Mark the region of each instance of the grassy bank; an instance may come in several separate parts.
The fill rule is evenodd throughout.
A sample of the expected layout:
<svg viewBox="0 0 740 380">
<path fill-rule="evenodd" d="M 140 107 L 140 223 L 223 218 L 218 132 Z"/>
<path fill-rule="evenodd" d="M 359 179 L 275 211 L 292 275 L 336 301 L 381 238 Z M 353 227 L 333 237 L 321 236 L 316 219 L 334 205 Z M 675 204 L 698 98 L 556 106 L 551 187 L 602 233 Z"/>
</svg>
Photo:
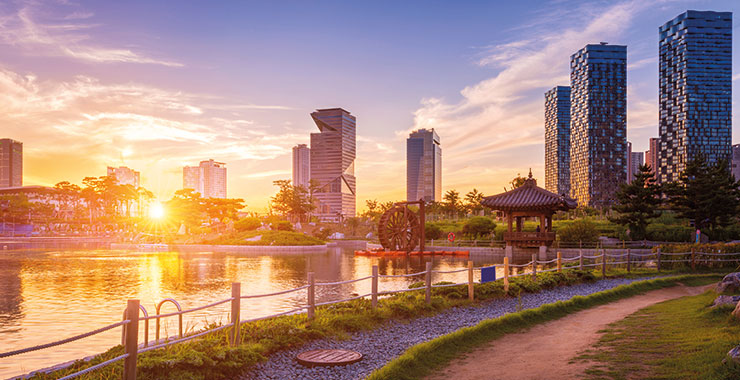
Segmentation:
<svg viewBox="0 0 740 380">
<path fill-rule="evenodd" d="M 729 316 L 735 305 L 711 309 L 707 308 L 718 294 L 711 290 L 701 295 L 671 300 L 645 308 L 610 326 L 597 344 L 579 358 L 595 362 L 586 372 L 588 379 L 614 379 L 635 378 L 635 373 L 639 370 L 639 378 L 662 379 L 740 379 L 740 370 L 721 363 L 728 351 L 738 343 L 737 337 L 740 336 L 740 322 Z"/>
<path fill-rule="evenodd" d="M 264 231 L 251 231 L 222 235 L 215 239 L 205 241 L 201 244 L 222 245 L 235 245 L 258 246 L 301 246 L 320 245 L 327 244 L 323 240 L 297 232 L 287 231 L 266 230 Z"/>
<path fill-rule="evenodd" d="M 562 301 L 484 321 L 475 326 L 463 329 L 413 347 L 384 367 L 374 372 L 368 379 L 373 380 L 392 379 L 396 380 L 409 379 L 419 379 L 450 362 L 461 354 L 509 333 L 516 332 L 544 322 L 560 318 L 568 314 L 591 307 L 636 295 L 647 291 L 676 285 L 680 282 L 689 282 L 694 285 L 716 281 L 721 277 L 716 274 L 700 274 L 696 275 L 683 275 L 638 282 L 586 296 L 577 296 L 567 301 Z"/>
</svg>

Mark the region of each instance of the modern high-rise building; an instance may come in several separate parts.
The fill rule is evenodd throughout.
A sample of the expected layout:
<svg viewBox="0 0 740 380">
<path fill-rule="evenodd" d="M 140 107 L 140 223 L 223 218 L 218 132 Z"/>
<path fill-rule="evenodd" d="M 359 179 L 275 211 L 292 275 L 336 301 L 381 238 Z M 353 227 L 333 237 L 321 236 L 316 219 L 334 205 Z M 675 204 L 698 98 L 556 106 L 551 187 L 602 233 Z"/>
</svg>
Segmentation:
<svg viewBox="0 0 740 380">
<path fill-rule="evenodd" d="M 309 190 L 310 172 L 310 148 L 305 144 L 297 144 L 292 151 L 293 157 L 292 174 L 292 182 L 294 186 L 302 186 L 306 189 Z"/>
<path fill-rule="evenodd" d="M 610 206 L 614 201 L 614 196 L 620 184 L 626 182 L 626 45 L 588 44 L 571 56 L 571 100 L 570 115 L 571 119 L 570 170 L 571 195 L 577 199 L 579 205 L 601 208 Z"/>
<path fill-rule="evenodd" d="M 19 187 L 23 185 L 23 144 L 21 142 L 5 138 L 7 139 L 0 139 L 0 188 Z"/>
<path fill-rule="evenodd" d="M 192 189 L 199 193 L 203 198 L 227 198 L 226 164 L 221 162 L 217 162 L 212 159 L 200 162 L 199 166 L 187 166 L 183 168 L 183 188 L 187 188 Z"/>
<path fill-rule="evenodd" d="M 740 180 L 740 144 L 736 144 L 732 146 L 731 171 L 736 180 Z"/>
<path fill-rule="evenodd" d="M 627 183 L 631 183 L 635 179 L 635 175 L 640 172 L 639 167 L 644 164 L 644 152 L 630 152 L 630 158 L 628 162 Z"/>
<path fill-rule="evenodd" d="M 310 139 L 310 178 L 318 183 L 320 189 L 313 194 L 319 203 L 315 215 L 322 220 L 341 220 L 342 218 L 355 216 L 356 210 L 356 181 L 354 173 L 354 164 L 356 156 L 356 118 L 347 111 L 341 108 L 317 109 L 311 116 L 321 133 L 312 133 Z"/>
<path fill-rule="evenodd" d="M 407 157 L 407 201 L 417 201 L 421 199 L 428 201 L 441 201 L 441 155 L 440 139 L 438 135 L 434 130 L 420 129 L 411 133 L 407 139 L 407 145 L 406 149 Z"/>
<path fill-rule="evenodd" d="M 116 182 L 120 185 L 131 185 L 136 188 L 140 187 L 140 172 L 136 171 L 124 166 L 116 168 L 108 166 L 107 169 L 107 176 L 115 176 Z"/>
<path fill-rule="evenodd" d="M 701 154 L 711 163 L 731 159 L 731 119 L 732 63 L 732 12 L 697 11 L 688 10 L 659 28 L 659 108 L 660 160 L 659 181 L 665 183 L 677 180 L 689 161 Z"/>
<path fill-rule="evenodd" d="M 649 149 L 645 153 L 645 164 L 651 168 L 653 173 L 658 173 L 660 164 L 659 156 L 660 150 L 660 138 L 650 138 L 649 143 Z M 657 181 L 657 175 L 656 178 Z"/>
<path fill-rule="evenodd" d="M 566 86 L 556 86 L 545 93 L 545 190 L 558 194 L 569 194 L 570 190 L 570 101 L 571 88 Z"/>
</svg>

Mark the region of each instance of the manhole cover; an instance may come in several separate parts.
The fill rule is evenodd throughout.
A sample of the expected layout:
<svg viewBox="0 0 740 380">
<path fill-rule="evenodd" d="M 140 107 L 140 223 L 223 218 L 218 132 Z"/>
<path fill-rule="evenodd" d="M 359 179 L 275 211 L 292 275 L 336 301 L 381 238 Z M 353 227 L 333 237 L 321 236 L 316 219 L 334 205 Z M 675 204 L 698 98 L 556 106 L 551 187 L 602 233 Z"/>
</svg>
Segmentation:
<svg viewBox="0 0 740 380">
<path fill-rule="evenodd" d="M 302 365 L 310 367 L 319 366 L 335 366 L 352 364 L 361 360 L 363 356 L 361 353 L 349 350 L 333 349 L 322 349 L 303 352 L 296 356 L 296 360 Z"/>
</svg>

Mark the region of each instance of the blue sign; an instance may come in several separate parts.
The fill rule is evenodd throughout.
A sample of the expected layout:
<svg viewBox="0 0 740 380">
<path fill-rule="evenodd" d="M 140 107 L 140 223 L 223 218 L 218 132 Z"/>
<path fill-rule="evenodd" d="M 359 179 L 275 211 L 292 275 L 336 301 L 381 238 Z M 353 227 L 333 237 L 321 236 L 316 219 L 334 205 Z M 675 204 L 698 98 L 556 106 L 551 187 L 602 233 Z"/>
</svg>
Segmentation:
<svg viewBox="0 0 740 380">
<path fill-rule="evenodd" d="M 492 282 L 496 280 L 496 266 L 491 266 L 489 267 L 482 267 L 481 270 L 481 283 Z"/>
</svg>

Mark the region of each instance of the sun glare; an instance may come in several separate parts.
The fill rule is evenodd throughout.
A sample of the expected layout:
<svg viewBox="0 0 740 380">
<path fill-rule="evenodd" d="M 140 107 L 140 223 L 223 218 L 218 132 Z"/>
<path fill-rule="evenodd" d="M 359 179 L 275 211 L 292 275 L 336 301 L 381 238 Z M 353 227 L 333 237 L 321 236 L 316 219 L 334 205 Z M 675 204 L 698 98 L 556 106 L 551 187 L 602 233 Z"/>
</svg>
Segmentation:
<svg viewBox="0 0 740 380">
<path fill-rule="evenodd" d="M 164 207 L 163 207 L 161 203 L 158 202 L 151 204 L 149 214 L 150 218 L 159 220 L 163 218 L 165 213 Z"/>
</svg>

